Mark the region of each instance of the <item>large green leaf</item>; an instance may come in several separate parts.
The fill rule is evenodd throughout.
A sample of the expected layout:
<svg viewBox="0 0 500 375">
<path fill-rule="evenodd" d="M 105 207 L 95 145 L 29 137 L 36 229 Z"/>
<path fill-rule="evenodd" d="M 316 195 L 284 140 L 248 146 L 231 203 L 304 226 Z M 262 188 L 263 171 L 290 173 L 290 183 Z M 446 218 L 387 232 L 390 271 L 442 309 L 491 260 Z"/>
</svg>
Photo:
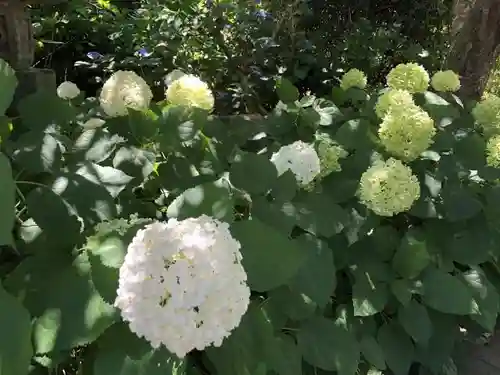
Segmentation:
<svg viewBox="0 0 500 375">
<path fill-rule="evenodd" d="M 467 315 L 473 313 L 474 301 L 472 293 L 467 286 L 456 277 L 441 270 L 437 269 L 429 269 L 424 274 L 422 280 L 423 291 L 422 300 L 426 305 L 444 313 L 460 315 Z"/>
<path fill-rule="evenodd" d="M 300 268 L 297 274 L 290 282 L 290 287 L 313 301 L 320 307 L 324 307 L 329 301 L 334 292 L 336 285 L 336 272 L 332 250 L 328 247 L 327 243 L 311 235 L 303 235 L 297 239 L 298 242 L 308 254 L 307 260 Z"/>
<path fill-rule="evenodd" d="M 19 102 L 18 109 L 23 125 L 33 130 L 41 131 L 51 125 L 59 125 L 64 126 L 76 118 L 76 108 L 72 106 L 69 102 L 58 97 L 55 91 L 43 89 L 25 97 Z"/>
<path fill-rule="evenodd" d="M 276 90 L 279 98 L 282 102 L 287 103 L 294 102 L 299 99 L 299 92 L 297 88 L 286 78 L 280 77 L 276 83 Z"/>
<path fill-rule="evenodd" d="M 0 114 L 3 115 L 11 105 L 18 83 L 18 81 L 14 69 L 10 66 L 8 62 L 2 59 L 0 62 L 0 86 L 2 89 L 0 95 Z"/>
<path fill-rule="evenodd" d="M 278 364 L 283 360 L 277 351 L 275 339 L 273 332 L 274 328 L 271 321 L 262 308 L 256 303 L 252 303 L 247 312 L 243 317 L 241 323 L 232 333 L 229 337 L 225 339 L 220 347 L 208 347 L 205 351 L 215 368 L 215 373 L 219 375 L 242 375 L 257 374 L 259 367 L 265 366 L 269 368 L 273 367 L 280 371 L 282 364 Z"/>
<path fill-rule="evenodd" d="M 186 362 L 177 358 L 169 353 L 166 349 L 162 348 L 157 350 L 152 349 L 150 344 L 143 339 L 137 337 L 129 328 L 125 323 L 117 323 L 108 329 L 97 342 L 98 349 L 93 366 L 93 375 L 107 375 L 111 374 L 118 375 L 162 375 L 166 374 L 177 375 L 182 375 L 186 374 Z"/>
<path fill-rule="evenodd" d="M 383 282 L 377 282 L 377 280 L 372 280 L 367 272 L 357 272 L 356 274 L 355 281 L 352 288 L 352 301 L 354 309 L 354 316 L 370 316 L 381 312 L 384 308 L 388 301 L 389 295 L 389 289 L 387 284 Z"/>
<path fill-rule="evenodd" d="M 124 146 L 117 151 L 113 159 L 113 167 L 118 169 L 133 177 L 137 177 L 142 181 L 146 179 L 154 170 L 154 164 L 157 156 L 152 152 L 134 147 L 128 147 Z"/>
<path fill-rule="evenodd" d="M 9 146 L 13 149 L 12 156 L 15 163 L 28 171 L 33 173 L 52 172 L 58 171 L 62 165 L 62 149 L 60 144 L 53 133 L 49 132 L 28 131 L 22 134 L 18 140 Z"/>
<path fill-rule="evenodd" d="M 115 134 L 112 134 L 105 129 L 101 128 L 93 129 L 84 130 L 75 141 L 73 148 L 73 153 L 72 158 L 77 158 L 82 161 L 85 160 L 91 162 L 100 163 L 106 160 L 114 151 L 119 144 L 123 143 L 126 140 Z"/>
<path fill-rule="evenodd" d="M 167 215 L 170 217 L 175 217 L 180 220 L 190 217 L 196 217 L 205 214 L 213 217 L 217 219 L 231 223 L 234 219 L 234 200 L 230 188 L 229 182 L 223 178 L 216 181 L 203 184 L 189 189 L 185 191 L 174 200 L 167 208 Z"/>
<path fill-rule="evenodd" d="M 23 375 L 28 374 L 28 369 L 30 365 L 33 352 L 31 340 L 31 318 L 29 313 L 18 300 L 4 290 L 0 283 L 0 374 L 5 375 Z"/>
<path fill-rule="evenodd" d="M 380 327 L 377 338 L 379 343 L 383 350 L 387 364 L 394 374 L 395 375 L 408 375 L 409 370 L 414 358 L 414 347 L 410 338 L 403 330 L 400 326 L 394 323 L 388 323 Z"/>
<path fill-rule="evenodd" d="M 29 304 L 32 308 L 32 313 L 36 318 L 33 324 L 33 341 L 36 353 L 48 353 L 53 351 L 68 350 L 74 347 L 91 343 L 96 339 L 111 325 L 117 320 L 117 314 L 115 308 L 105 302 L 97 292 L 91 282 L 90 265 L 86 253 L 82 253 L 69 267 L 55 268 L 56 272 L 44 274 L 49 279 L 30 296 Z"/>
<path fill-rule="evenodd" d="M 65 200 L 48 187 L 37 187 L 31 191 L 26 197 L 26 203 L 29 213 L 40 228 L 44 230 L 44 234 L 49 237 L 49 241 L 55 245 L 62 247 L 79 243 L 80 239 L 80 235 L 81 225 L 77 217 L 71 212 L 71 208 Z"/>
<path fill-rule="evenodd" d="M 230 179 L 232 184 L 236 187 L 244 190 L 249 193 L 256 194 L 263 193 L 271 189 L 278 177 L 278 173 L 273 163 L 264 155 L 259 155 L 251 153 L 242 153 L 239 159 L 232 164 L 230 170 Z"/>
<path fill-rule="evenodd" d="M 395 270 L 403 277 L 412 279 L 418 276 L 422 270 L 426 268 L 431 260 L 427 248 L 424 235 L 420 230 L 411 230 L 406 233 L 393 259 L 392 263 Z"/>
<path fill-rule="evenodd" d="M 77 174 L 96 184 L 105 188 L 113 198 L 116 198 L 121 191 L 126 188 L 127 185 L 133 178 L 120 170 L 109 166 L 103 166 L 93 163 L 86 163 L 75 172 Z"/>
<path fill-rule="evenodd" d="M 260 292 L 269 290 L 286 283 L 296 274 L 301 266 L 307 258 L 307 254 L 305 250 L 296 243 L 290 240 L 282 234 L 269 226 L 255 219 L 252 220 L 240 221 L 233 224 L 232 229 L 233 235 L 241 242 L 242 248 L 241 250 L 243 257 L 242 263 L 248 275 L 248 282 L 251 289 Z"/>
<path fill-rule="evenodd" d="M 354 375 L 357 371 L 360 358 L 360 347 L 353 333 L 335 324 L 334 321 L 318 316 L 306 322 L 301 326 L 297 337 L 298 345 L 304 359 L 312 365 L 328 371 L 336 371 L 340 375 Z"/>
<path fill-rule="evenodd" d="M 348 215 L 340 206 L 336 204 L 326 194 L 312 193 L 301 197 L 296 203 L 283 206 L 283 211 L 288 215 L 295 218 L 298 226 L 307 231 L 313 234 L 329 237 L 340 232 L 344 227 L 348 220 Z"/>
<path fill-rule="evenodd" d="M 360 339 L 360 343 L 361 351 L 366 360 L 379 369 L 384 370 L 386 367 L 385 356 L 383 351 L 381 347 L 377 341 L 373 336 L 366 336 Z"/>
<path fill-rule="evenodd" d="M 275 338 L 272 347 L 269 360 L 271 368 L 273 368 L 276 373 L 280 375 L 302 375 L 302 359 L 301 354 L 294 340 L 290 336 L 284 335 L 280 335 Z"/>
<path fill-rule="evenodd" d="M 426 308 L 415 300 L 411 300 L 410 303 L 405 306 L 401 306 L 398 311 L 398 321 L 409 335 L 417 342 L 423 345 L 426 345 L 432 335 L 432 323 Z"/>
<path fill-rule="evenodd" d="M 0 245 L 8 245 L 12 244 L 12 232 L 14 225 L 16 214 L 16 210 L 15 206 L 16 202 L 16 189 L 9 160 L 3 153 L 0 153 L 0 212 L 2 213 L 0 216 Z"/>
<path fill-rule="evenodd" d="M 296 321 L 303 320 L 314 314 L 317 307 L 317 304 L 306 295 L 291 289 L 287 286 L 282 286 L 268 292 L 269 302 L 276 306 L 279 306 L 280 311 L 284 313 L 289 318 Z"/>
<path fill-rule="evenodd" d="M 481 268 L 477 267 L 463 273 L 462 276 L 465 283 L 468 286 L 472 293 L 474 298 L 474 304 L 471 318 L 481 325 L 488 331 L 493 332 L 497 322 L 497 317 L 500 310 L 498 292 L 494 285 L 490 282 Z"/>
<path fill-rule="evenodd" d="M 482 204 L 473 192 L 465 188 L 452 185 L 443 189 L 442 197 L 443 199 L 443 204 L 447 219 L 454 222 L 470 219 L 479 213 L 482 209 Z"/>
</svg>

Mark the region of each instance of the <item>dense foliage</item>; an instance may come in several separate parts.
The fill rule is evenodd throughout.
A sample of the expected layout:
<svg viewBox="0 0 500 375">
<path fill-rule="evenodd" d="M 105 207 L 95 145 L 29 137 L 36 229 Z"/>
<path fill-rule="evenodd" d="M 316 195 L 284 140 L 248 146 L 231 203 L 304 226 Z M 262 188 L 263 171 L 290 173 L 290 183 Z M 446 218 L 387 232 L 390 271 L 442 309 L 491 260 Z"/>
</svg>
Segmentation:
<svg viewBox="0 0 500 375">
<path fill-rule="evenodd" d="M 274 81 L 278 103 L 266 116 L 219 116 L 212 114 L 214 99 L 209 86 L 195 76 L 176 71 L 169 75 L 166 97 L 155 103 L 149 84 L 133 71 L 117 71 L 103 84 L 97 98 L 86 98 L 76 85 L 67 81 L 54 92 L 41 90 L 21 100 L 15 117 L 1 117 L 0 190 L 0 267 L 0 374 L 5 375 L 37 374 L 70 365 L 81 374 L 319 374 L 408 374 L 412 368 L 422 374 L 449 374 L 456 370 L 452 355 L 457 341 L 494 329 L 499 310 L 500 277 L 496 264 L 499 246 L 500 98 L 491 97 L 472 107 L 453 94 L 460 84 L 454 72 L 429 73 L 416 63 L 397 65 L 387 76 L 387 87 L 375 91 L 366 89 L 368 81 L 360 70 L 348 71 L 326 97 L 301 96 L 298 89 L 283 76 Z M 12 69 L 2 61 L 0 80 L 0 111 L 4 114 L 11 102 L 17 82 Z"/>
<path fill-rule="evenodd" d="M 372 85 L 383 85 L 385 76 L 394 65 L 406 61 L 418 61 L 430 70 L 439 69 L 447 49 L 447 33 L 450 20 L 451 0 L 428 0 L 419 2 L 382 0 L 373 1 L 265 0 L 214 1 L 196 0 L 145 0 L 137 1 L 71 0 L 54 7 L 41 7 L 32 11 L 39 48 L 37 55 L 38 64 L 55 69 L 60 79 L 76 82 L 88 95 L 94 95 L 108 75 L 119 69 L 129 69 L 138 72 L 150 83 L 158 100 L 163 96 L 164 75 L 175 68 L 193 72 L 209 83 L 216 93 L 217 113 L 263 113 L 271 109 L 277 99 L 272 88 L 277 75 L 285 73 L 300 90 L 325 94 L 347 68 L 356 67 L 368 74 Z"/>
</svg>

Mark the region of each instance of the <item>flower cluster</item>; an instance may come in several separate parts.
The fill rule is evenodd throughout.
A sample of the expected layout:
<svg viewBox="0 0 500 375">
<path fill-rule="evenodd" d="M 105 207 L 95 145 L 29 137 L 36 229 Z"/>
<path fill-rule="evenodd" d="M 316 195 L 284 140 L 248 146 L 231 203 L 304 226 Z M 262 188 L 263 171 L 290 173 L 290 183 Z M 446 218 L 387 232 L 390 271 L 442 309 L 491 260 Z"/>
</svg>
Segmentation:
<svg viewBox="0 0 500 375">
<path fill-rule="evenodd" d="M 358 194 L 362 203 L 378 215 L 389 217 L 402 212 L 409 210 L 413 204 L 420 196 L 420 187 L 419 182 L 416 176 L 412 174 L 412 170 L 406 166 L 399 160 L 391 158 L 386 161 L 379 161 L 362 174 Z"/>
<path fill-rule="evenodd" d="M 328 175 L 333 172 L 337 172 L 341 171 L 340 159 L 342 159 L 348 156 L 348 152 L 343 148 L 335 142 L 328 137 L 324 136 L 319 136 L 316 147 L 317 153 L 320 160 L 320 172 L 316 178 L 320 179 Z"/>
<path fill-rule="evenodd" d="M 106 121 L 100 118 L 99 118 L 94 117 L 89 119 L 81 126 L 85 129 L 93 129 L 101 127 L 105 124 Z"/>
<path fill-rule="evenodd" d="M 409 63 L 407 64 L 400 64 L 391 70 L 387 76 L 387 84 L 390 88 L 397 89 L 406 90 L 412 93 L 424 92 L 428 89 L 430 77 L 428 73 L 421 65 L 414 63 Z"/>
<path fill-rule="evenodd" d="M 222 342 L 240 322 L 248 307 L 250 296 L 250 291 L 246 283 L 247 276 L 241 264 L 240 243 L 231 236 L 228 225 L 210 217 L 203 215 L 197 218 L 192 218 L 180 221 L 171 218 L 168 222 L 154 222 L 139 230 L 128 247 L 124 262 L 119 273 L 119 284 L 115 305 L 120 309 L 123 319 L 129 322 L 131 331 L 148 340 L 155 349 L 162 344 L 170 351 L 181 358 L 194 349 L 202 350 L 209 345 L 220 346 Z"/>
<path fill-rule="evenodd" d="M 433 141 L 433 137 L 436 132 L 433 119 L 426 112 L 416 105 L 408 105 L 410 106 L 393 107 L 385 116 L 380 126 L 378 133 L 381 142 L 388 152 L 406 161 L 411 161 L 417 158 L 423 152 L 429 148 Z"/>
<path fill-rule="evenodd" d="M 486 159 L 487 165 L 496 168 L 500 168 L 500 135 L 498 135 L 491 137 L 488 141 L 486 147 Z"/>
<path fill-rule="evenodd" d="M 473 107 L 472 114 L 477 123 L 481 126 L 485 134 L 489 136 L 492 135 L 500 134 L 500 98 L 494 95 L 489 95 Z"/>
<path fill-rule="evenodd" d="M 57 88 L 57 95 L 62 99 L 66 99 L 68 100 L 76 98 L 80 93 L 80 89 L 78 87 L 75 83 L 69 81 L 65 81 L 60 84 Z"/>
<path fill-rule="evenodd" d="M 455 92 L 459 90 L 461 86 L 460 79 L 456 73 L 451 70 L 444 71 L 439 71 L 435 73 L 432 77 L 431 81 L 431 85 L 436 91 L 445 92 Z"/>
<path fill-rule="evenodd" d="M 405 90 L 395 89 L 388 89 L 379 97 L 375 106 L 375 112 L 379 118 L 383 118 L 386 114 L 389 111 L 393 108 L 399 108 L 411 106 L 415 104 L 411 93 Z"/>
<path fill-rule="evenodd" d="M 207 110 L 209 111 L 213 109 L 214 105 L 214 96 L 208 85 L 197 77 L 193 75 L 186 74 L 181 76 L 173 81 L 168 87 L 166 93 L 166 97 L 167 101 L 174 105 L 180 105 L 190 107 L 195 107 Z"/>
<path fill-rule="evenodd" d="M 355 87 L 360 89 L 364 89 L 367 84 L 367 78 L 365 74 L 361 71 L 357 69 L 351 69 L 345 73 L 342 77 L 341 81 L 340 86 L 344 91 L 352 87 Z"/>
<path fill-rule="evenodd" d="M 272 155 L 271 160 L 275 165 L 279 175 L 280 175 L 289 170 L 295 175 L 297 181 L 300 185 L 304 186 L 313 181 L 316 176 L 320 173 L 321 169 L 320 160 L 316 151 L 313 146 L 302 141 L 297 141 L 293 143 L 282 147 L 277 152 Z"/>
<path fill-rule="evenodd" d="M 100 96 L 100 103 L 101 107 L 108 116 L 113 117 L 124 116 L 128 114 L 128 108 L 135 110 L 142 111 L 148 109 L 153 96 L 152 92 L 145 80 L 132 71 L 117 71 L 105 82 L 102 88 Z"/>
</svg>

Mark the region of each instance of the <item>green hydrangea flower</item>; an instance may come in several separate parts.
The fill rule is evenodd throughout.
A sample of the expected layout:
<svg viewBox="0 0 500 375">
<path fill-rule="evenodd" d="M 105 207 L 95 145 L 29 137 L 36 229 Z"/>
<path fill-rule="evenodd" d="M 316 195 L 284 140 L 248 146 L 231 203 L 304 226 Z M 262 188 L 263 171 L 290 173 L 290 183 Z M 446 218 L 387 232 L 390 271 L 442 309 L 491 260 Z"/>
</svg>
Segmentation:
<svg viewBox="0 0 500 375">
<path fill-rule="evenodd" d="M 365 74 L 361 71 L 357 69 L 351 69 L 345 73 L 342 77 L 340 87 L 344 90 L 354 87 L 361 89 L 365 88 L 367 84 L 367 78 Z"/>
<path fill-rule="evenodd" d="M 413 204 L 420 196 L 420 185 L 418 179 L 412 172 L 411 168 L 405 165 L 399 160 L 391 158 L 386 161 L 376 161 L 373 166 L 363 173 L 361 177 L 358 193 L 361 203 L 376 213 L 377 215 L 389 217 L 402 212 L 409 210 Z"/>
<path fill-rule="evenodd" d="M 415 105 L 412 94 L 405 90 L 393 89 L 389 89 L 379 97 L 375 106 L 375 112 L 379 118 L 383 118 L 390 109 L 394 108 L 405 107 Z"/>
<path fill-rule="evenodd" d="M 320 161 L 320 172 L 316 179 L 321 179 L 333 172 L 340 172 L 341 170 L 340 159 L 347 157 L 349 153 L 343 148 L 334 141 L 327 135 L 319 135 L 318 140 L 316 144 L 316 148 Z"/>
<path fill-rule="evenodd" d="M 407 64 L 400 64 L 391 70 L 387 76 L 387 84 L 390 88 L 397 89 L 406 90 L 412 93 L 424 92 L 428 89 L 430 77 L 428 73 L 421 65 L 414 63 L 409 63 Z"/>
<path fill-rule="evenodd" d="M 487 165 L 496 168 L 500 168 L 500 135 L 498 135 L 491 137 L 488 141 L 486 147 L 486 159 Z"/>
<path fill-rule="evenodd" d="M 485 134 L 489 136 L 500 134 L 500 98 L 494 95 L 489 95 L 475 105 L 472 111 L 472 114 L 477 123 L 481 126 Z"/>
<path fill-rule="evenodd" d="M 456 73 L 451 70 L 444 71 L 439 71 L 435 73 L 432 77 L 431 81 L 431 85 L 436 91 L 445 92 L 455 92 L 459 90 L 461 86 L 460 79 Z"/>
<path fill-rule="evenodd" d="M 395 107 L 388 112 L 381 123 L 378 133 L 381 142 L 388 152 L 401 159 L 408 161 L 414 160 L 433 143 L 433 137 L 436 133 L 433 119 L 426 112 L 416 105 L 401 107 Z"/>
</svg>

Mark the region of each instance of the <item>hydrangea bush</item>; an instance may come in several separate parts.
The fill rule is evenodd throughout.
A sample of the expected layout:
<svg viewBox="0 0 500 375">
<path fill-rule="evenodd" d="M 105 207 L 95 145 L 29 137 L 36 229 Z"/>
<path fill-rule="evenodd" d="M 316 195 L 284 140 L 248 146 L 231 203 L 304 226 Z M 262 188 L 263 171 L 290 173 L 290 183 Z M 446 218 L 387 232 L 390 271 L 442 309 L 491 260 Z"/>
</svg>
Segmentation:
<svg viewBox="0 0 500 375">
<path fill-rule="evenodd" d="M 372 91 L 362 71 L 350 70 L 328 97 L 303 96 L 285 77 L 276 78 L 276 92 L 280 99 L 273 111 L 262 117 L 218 117 L 213 111 L 213 95 L 208 84 L 187 72 L 172 74 L 163 102 L 151 102 L 151 91 L 139 74 L 119 70 L 103 84 L 99 98 L 85 98 L 72 83 L 63 83 L 56 92 L 40 91 L 20 100 L 13 117 L 1 117 L 0 267 L 0 371 L 2 375 L 42 374 L 72 365 L 75 373 L 101 375 L 117 374 L 258 375 L 340 374 L 451 374 L 456 369 L 453 354 L 459 343 L 493 331 L 499 312 L 500 276 L 498 270 L 500 214 L 500 114 L 497 97 L 477 103 L 463 103 L 454 93 L 460 85 L 452 71 L 430 74 L 414 63 L 398 65 L 388 74 L 386 89 Z M 0 111 L 7 112 L 17 84 L 13 70 L 1 61 Z"/>
</svg>

